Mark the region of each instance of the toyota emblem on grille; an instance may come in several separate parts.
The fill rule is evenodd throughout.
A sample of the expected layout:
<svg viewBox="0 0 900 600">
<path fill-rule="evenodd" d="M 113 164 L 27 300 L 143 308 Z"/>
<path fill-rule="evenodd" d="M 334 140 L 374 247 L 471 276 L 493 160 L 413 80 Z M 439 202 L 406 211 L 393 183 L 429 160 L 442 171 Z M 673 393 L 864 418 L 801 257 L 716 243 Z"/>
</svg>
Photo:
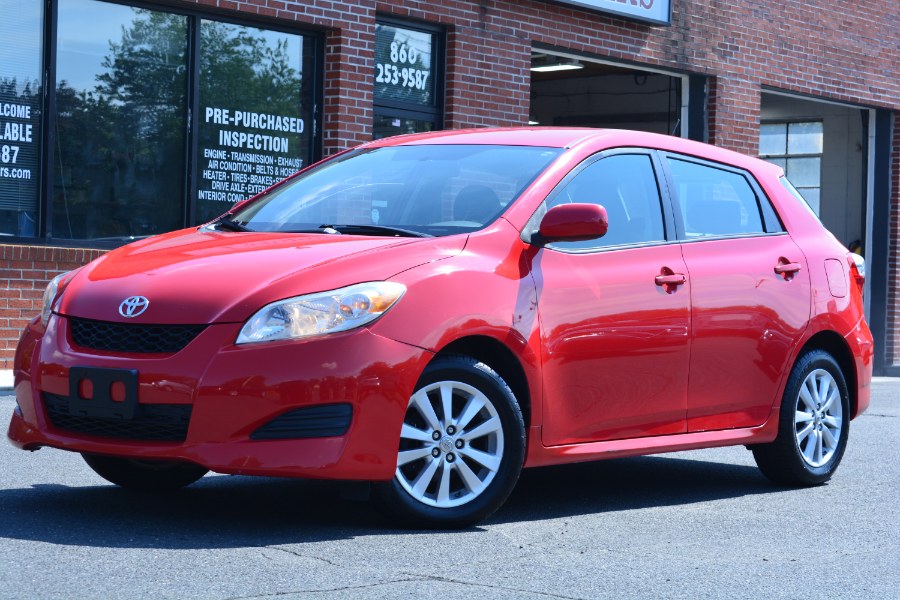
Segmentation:
<svg viewBox="0 0 900 600">
<path fill-rule="evenodd" d="M 145 312 L 149 305 L 149 301 L 146 297 L 140 296 L 132 296 L 125 299 L 119 306 L 119 314 L 126 318 L 133 318 L 139 316 Z"/>
</svg>

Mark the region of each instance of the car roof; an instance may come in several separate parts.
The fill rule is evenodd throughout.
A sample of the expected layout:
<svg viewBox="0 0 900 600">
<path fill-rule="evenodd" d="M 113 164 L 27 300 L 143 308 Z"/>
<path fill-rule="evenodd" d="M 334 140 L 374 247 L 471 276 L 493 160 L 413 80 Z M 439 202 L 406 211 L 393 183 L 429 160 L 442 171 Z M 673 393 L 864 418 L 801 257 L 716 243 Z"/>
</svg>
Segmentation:
<svg viewBox="0 0 900 600">
<path fill-rule="evenodd" d="M 500 145 L 514 145 L 567 148 L 585 138 L 595 137 L 599 134 L 612 131 L 608 130 L 585 128 L 529 127 L 508 127 L 506 128 L 487 128 L 448 130 L 396 136 L 379 140 L 370 145 L 377 146 L 449 144 Z"/>
<path fill-rule="evenodd" d="M 667 135 L 638 131 L 613 129 L 544 127 L 508 127 L 449 130 L 394 136 L 367 143 L 363 146 L 367 148 L 413 145 L 444 145 L 455 144 L 537 146 L 569 149 L 578 146 L 592 146 L 599 150 L 622 147 L 652 148 L 685 154 L 717 162 L 768 173 L 776 177 L 783 173 L 780 167 L 756 158 L 707 144 Z"/>
</svg>

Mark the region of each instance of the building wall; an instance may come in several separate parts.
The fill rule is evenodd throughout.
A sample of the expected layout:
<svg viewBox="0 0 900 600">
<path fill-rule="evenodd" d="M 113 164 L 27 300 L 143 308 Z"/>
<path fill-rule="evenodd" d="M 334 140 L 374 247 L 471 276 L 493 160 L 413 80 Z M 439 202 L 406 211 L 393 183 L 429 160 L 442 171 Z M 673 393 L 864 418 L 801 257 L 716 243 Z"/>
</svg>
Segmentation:
<svg viewBox="0 0 900 600">
<path fill-rule="evenodd" d="M 61 273 L 81 266 L 102 255 L 105 251 L 89 249 L 54 248 L 18 245 L 0 245 L 0 370 L 11 369 L 16 345 L 22 331 L 29 321 L 41 312 L 41 299 L 45 288 L 50 279 Z"/>
<path fill-rule="evenodd" d="M 757 151 L 761 90 L 766 87 L 854 104 L 897 110 L 900 106 L 900 66 L 893 41 L 900 39 L 900 5 L 892 0 L 874 0 L 863 5 L 839 0 L 728 0 L 675 0 L 672 26 L 662 27 L 637 23 L 594 12 L 537 0 L 433 0 L 348 1 L 316 0 L 300 3 L 277 0 L 196 0 L 181 3 L 220 14 L 244 14 L 325 31 L 323 149 L 326 155 L 371 139 L 373 92 L 375 18 L 379 13 L 444 25 L 447 29 L 445 128 L 455 128 L 525 124 L 529 115 L 530 51 L 536 45 L 707 76 L 709 142 L 754 155 Z M 29 315 L 37 313 L 41 289 L 52 275 L 98 256 L 99 251 L 3 246 L 2 260 L 10 261 L 0 282 L 0 369 L 9 367 L 17 333 Z M 891 281 L 897 276 L 900 174 L 898 132 L 895 127 L 893 155 Z M 898 331 L 897 293 L 891 288 L 888 331 Z M 891 340 L 893 358 L 900 363 L 900 345 Z"/>
</svg>

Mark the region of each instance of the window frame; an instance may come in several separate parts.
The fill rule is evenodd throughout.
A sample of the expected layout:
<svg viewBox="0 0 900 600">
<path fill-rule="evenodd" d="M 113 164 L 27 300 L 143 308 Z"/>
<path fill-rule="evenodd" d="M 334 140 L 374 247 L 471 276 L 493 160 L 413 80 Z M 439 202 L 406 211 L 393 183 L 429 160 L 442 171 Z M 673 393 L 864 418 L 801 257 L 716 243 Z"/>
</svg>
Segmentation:
<svg viewBox="0 0 900 600">
<path fill-rule="evenodd" d="M 182 197 L 183 212 L 182 227 L 193 227 L 196 210 L 196 193 L 201 159 L 196 156 L 199 146 L 200 111 L 199 106 L 200 64 L 200 20 L 218 21 L 240 26 L 253 27 L 301 36 L 311 41 L 311 115 L 312 133 L 309 144 L 309 166 L 322 158 L 322 135 L 324 88 L 324 33 L 311 28 L 294 26 L 268 17 L 250 14 L 236 15 L 198 9 L 182 5 L 160 4 L 142 1 L 96 0 L 100 2 L 179 15 L 188 18 L 187 45 L 187 99 L 184 107 L 187 129 L 185 140 L 186 158 L 182 174 L 175 175 L 183 178 Z M 42 51 L 42 74 L 41 127 L 39 157 L 39 188 L 37 200 L 37 223 L 34 237 L 12 235 L 0 237 L 2 243 L 37 246 L 113 249 L 140 238 L 136 237 L 113 240 L 80 239 L 54 236 L 52 231 L 53 213 L 53 194 L 56 171 L 54 164 L 58 159 L 56 145 L 56 103 L 59 9 L 59 0 L 49 0 L 46 4 L 41 32 L 43 36 Z"/>
</svg>

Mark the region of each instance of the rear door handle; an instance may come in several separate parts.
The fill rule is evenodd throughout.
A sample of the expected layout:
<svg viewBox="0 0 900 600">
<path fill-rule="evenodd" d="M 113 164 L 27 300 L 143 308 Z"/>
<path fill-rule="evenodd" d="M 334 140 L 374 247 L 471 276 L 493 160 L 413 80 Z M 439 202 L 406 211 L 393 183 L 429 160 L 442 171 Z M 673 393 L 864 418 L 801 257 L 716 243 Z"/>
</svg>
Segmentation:
<svg viewBox="0 0 900 600">
<path fill-rule="evenodd" d="M 793 274 L 801 270 L 802 266 L 798 263 L 786 263 L 784 264 L 779 264 L 774 267 L 774 272 L 777 274 Z"/>
<path fill-rule="evenodd" d="M 672 274 L 668 275 L 656 275 L 655 280 L 656 285 L 660 286 L 669 285 L 681 285 L 685 283 L 686 279 L 685 275 L 681 274 Z"/>
<path fill-rule="evenodd" d="M 778 263 L 774 267 L 775 274 L 780 275 L 784 280 L 789 282 L 794 278 L 795 274 L 801 270 L 802 266 L 800 263 L 792 262 L 784 256 L 778 258 Z"/>
</svg>

